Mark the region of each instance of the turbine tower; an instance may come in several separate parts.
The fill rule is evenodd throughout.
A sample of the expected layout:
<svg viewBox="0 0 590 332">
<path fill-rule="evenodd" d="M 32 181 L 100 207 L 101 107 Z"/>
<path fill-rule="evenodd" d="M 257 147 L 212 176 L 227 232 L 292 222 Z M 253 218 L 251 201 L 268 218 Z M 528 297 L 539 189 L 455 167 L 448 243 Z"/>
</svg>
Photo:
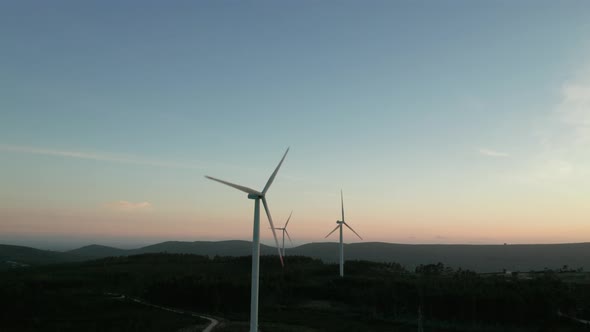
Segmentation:
<svg viewBox="0 0 590 332">
<path fill-rule="evenodd" d="M 269 221 L 282 266 L 284 266 L 282 256 L 271 215 L 268 206 L 266 199 L 266 194 L 274 180 L 290 148 L 288 148 L 274 171 L 267 182 L 262 192 L 257 191 L 250 188 L 235 184 L 222 180 L 208 176 L 205 178 L 216 181 L 247 193 L 249 198 L 255 201 L 254 207 L 253 238 L 252 254 L 251 291 L 250 332 L 258 332 L 258 305 L 259 283 L 260 242 L 260 201 L 262 201 L 267 217 Z"/>
<path fill-rule="evenodd" d="M 350 226 L 345 222 L 344 213 L 343 201 L 343 197 L 342 190 L 341 191 L 341 198 L 342 216 L 342 220 L 338 220 L 336 221 L 337 225 L 325 238 L 326 238 L 332 234 L 332 233 L 338 229 L 340 230 L 340 241 L 339 245 L 340 263 L 339 265 L 340 269 L 340 277 L 344 277 L 344 271 L 343 269 L 344 265 L 343 242 L 343 224 L 347 227 L 356 235 L 362 240 L 362 237 Z"/>
<path fill-rule="evenodd" d="M 293 243 L 289 235 L 287 230 L 287 226 L 290 220 L 292 214 L 292 210 L 291 213 L 288 218 L 283 228 L 276 228 L 276 230 L 281 230 L 282 232 L 282 256 L 285 257 L 285 234 L 286 234 L 292 246 L 293 244 Z"/>
</svg>

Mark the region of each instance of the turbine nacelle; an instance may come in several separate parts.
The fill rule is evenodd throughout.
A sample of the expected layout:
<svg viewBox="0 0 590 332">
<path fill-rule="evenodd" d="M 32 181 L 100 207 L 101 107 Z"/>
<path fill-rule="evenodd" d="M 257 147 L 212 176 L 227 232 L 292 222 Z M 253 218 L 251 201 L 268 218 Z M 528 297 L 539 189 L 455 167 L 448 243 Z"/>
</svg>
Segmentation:
<svg viewBox="0 0 590 332">
<path fill-rule="evenodd" d="M 282 267 L 284 265 L 278 240 L 276 234 L 275 229 L 265 196 L 276 176 L 289 150 L 288 147 L 278 165 L 273 172 L 267 182 L 262 192 L 260 192 L 251 188 L 240 185 L 216 178 L 209 176 L 204 176 L 209 179 L 223 184 L 234 188 L 243 192 L 247 193 L 249 199 L 257 200 L 256 204 L 258 204 L 258 200 L 262 201 L 262 204 L 266 213 L 273 235 L 278 252 Z M 254 222 L 259 224 L 259 219 Z"/>
<path fill-rule="evenodd" d="M 329 233 L 324 237 L 327 238 L 336 231 L 339 230 L 339 256 L 340 277 L 344 277 L 344 255 L 343 244 L 344 246 L 343 239 L 343 226 L 345 226 L 353 232 L 358 238 L 362 240 L 362 238 L 350 225 L 345 222 L 344 210 L 343 199 L 343 194 L 341 189 L 341 210 L 342 216 L 341 220 L 336 221 L 337 226 Z"/>
<path fill-rule="evenodd" d="M 269 222 L 277 248 L 281 266 L 284 266 L 283 258 L 276 234 L 275 228 L 265 196 L 276 176 L 289 150 L 287 149 L 278 165 L 268 180 L 263 190 L 260 192 L 251 188 L 208 176 L 206 178 L 223 184 L 244 192 L 248 194 L 247 198 L 255 200 L 254 209 L 254 216 L 252 246 L 251 300 L 250 309 L 250 332 L 258 332 L 258 306 L 259 284 L 260 241 L 260 202 L 262 204 Z M 283 230 L 284 235 L 287 230 Z"/>
<path fill-rule="evenodd" d="M 337 220 L 336 222 L 337 226 L 329 233 L 324 237 L 326 238 L 329 236 L 338 229 L 343 227 L 343 225 L 350 229 L 359 239 L 363 240 L 361 236 L 348 224 L 345 221 L 344 214 L 343 197 L 342 190 L 341 192 L 341 204 L 342 220 Z"/>
</svg>

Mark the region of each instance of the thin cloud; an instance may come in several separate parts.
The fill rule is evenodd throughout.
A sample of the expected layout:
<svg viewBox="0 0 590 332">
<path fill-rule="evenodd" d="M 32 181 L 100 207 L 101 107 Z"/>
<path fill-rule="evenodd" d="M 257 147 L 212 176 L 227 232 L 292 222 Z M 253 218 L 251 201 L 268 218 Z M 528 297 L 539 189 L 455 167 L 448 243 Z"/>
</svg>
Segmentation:
<svg viewBox="0 0 590 332">
<path fill-rule="evenodd" d="M 151 210 L 152 208 L 152 204 L 148 202 L 144 201 L 145 202 L 133 202 L 121 200 L 122 201 L 118 201 L 107 203 L 106 206 L 110 209 L 120 211 L 142 211 Z"/>
<path fill-rule="evenodd" d="M 520 183 L 544 183 L 568 180 L 577 177 L 575 176 L 581 174 L 571 162 L 565 160 L 555 159 L 551 159 L 549 160 L 540 160 L 536 162 L 525 172 L 514 177 L 515 180 Z"/>
<path fill-rule="evenodd" d="M 82 159 L 131 164 L 137 164 L 157 167 L 176 168 L 199 169 L 203 169 L 204 167 L 198 165 L 149 159 L 126 155 L 120 155 L 105 153 L 90 153 L 78 151 L 62 150 L 50 149 L 26 146 L 9 145 L 5 144 L 0 144 L 0 151 L 18 153 L 42 155 L 61 157 Z"/>
<path fill-rule="evenodd" d="M 590 71 L 586 70 L 577 74 L 574 78 L 563 83 L 560 89 L 560 97 L 553 107 L 551 113 L 544 120 L 537 134 L 543 149 L 534 160 L 525 174 L 517 177 L 523 179 L 527 182 L 542 182 L 590 179 L 589 169 L 590 159 L 587 152 L 590 144 Z"/>
<path fill-rule="evenodd" d="M 509 157 L 509 154 L 490 149 L 484 148 L 477 149 L 479 150 L 477 151 L 482 155 L 489 157 L 502 158 Z"/>
<path fill-rule="evenodd" d="M 536 170 L 533 175 L 540 179 L 548 179 L 550 180 L 555 179 L 559 179 L 563 178 L 568 177 L 574 172 L 574 166 L 570 162 L 563 160 L 549 160 Z"/>
<path fill-rule="evenodd" d="M 574 143 L 582 144 L 586 144 L 590 143 L 590 84 L 586 84 L 577 82 L 565 84 L 562 88 L 562 99 L 556 110 L 560 116 L 562 122 L 571 128 L 575 136 Z"/>
</svg>

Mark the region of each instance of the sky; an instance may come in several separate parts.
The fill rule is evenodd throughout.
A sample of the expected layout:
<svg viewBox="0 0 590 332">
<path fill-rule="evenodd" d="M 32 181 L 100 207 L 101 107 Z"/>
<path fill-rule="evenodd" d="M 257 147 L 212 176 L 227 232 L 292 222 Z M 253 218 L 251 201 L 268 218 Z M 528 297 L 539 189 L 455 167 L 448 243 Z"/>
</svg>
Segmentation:
<svg viewBox="0 0 590 332">
<path fill-rule="evenodd" d="M 167 240 L 252 239 L 253 202 L 244 193 L 203 178 L 208 175 L 261 190 L 288 146 L 289 153 L 267 197 L 275 224 L 279 228 L 293 210 L 289 231 L 296 244 L 337 240 L 337 235 L 324 239 L 340 217 L 340 189 L 344 194 L 346 221 L 367 241 L 406 243 L 471 243 L 475 244 L 588 242 L 590 238 L 590 5 L 588 1 L 185 1 L 9 1 L 0 2 L 0 243 L 32 245 L 43 248 L 69 248 L 92 243 L 131 247 Z M 274 243 L 267 219 L 261 218 L 262 243 Z M 361 241 L 348 231 L 344 242 Z"/>
</svg>

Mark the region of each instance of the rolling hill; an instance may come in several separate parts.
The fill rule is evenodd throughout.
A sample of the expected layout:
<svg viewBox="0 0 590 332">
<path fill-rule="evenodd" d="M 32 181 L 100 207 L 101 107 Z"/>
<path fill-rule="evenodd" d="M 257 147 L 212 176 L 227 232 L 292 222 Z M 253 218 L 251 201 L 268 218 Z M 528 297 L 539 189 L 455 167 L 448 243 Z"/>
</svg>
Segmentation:
<svg viewBox="0 0 590 332">
<path fill-rule="evenodd" d="M 129 255 L 127 250 L 106 246 L 93 244 L 76 249 L 68 251 L 67 253 L 80 257 L 88 258 L 89 259 L 93 259 L 114 256 L 124 256 Z"/>
<path fill-rule="evenodd" d="M 346 260 L 367 260 L 381 262 L 396 262 L 411 269 L 420 264 L 425 264 L 441 262 L 454 268 L 470 269 L 479 272 L 496 272 L 504 270 L 519 271 L 542 270 L 546 268 L 553 269 L 559 269 L 565 265 L 571 268 L 579 268 L 590 269 L 590 243 L 560 244 L 496 245 L 415 245 L 369 242 L 344 245 L 345 256 Z M 319 258 L 326 262 L 337 262 L 338 256 L 337 243 L 311 243 L 294 248 L 286 253 Z"/>
<path fill-rule="evenodd" d="M 590 243 L 557 244 L 505 245 L 421 245 L 398 244 L 375 242 L 364 242 L 344 245 L 346 260 L 364 260 L 380 262 L 396 262 L 412 270 L 416 265 L 441 262 L 448 266 L 473 270 L 479 272 L 496 272 L 504 270 L 523 271 L 550 269 L 558 269 L 566 265 L 570 268 L 590 270 Z M 217 242 L 203 241 L 188 242 L 176 241 L 164 242 L 136 249 L 127 250 L 97 245 L 92 245 L 65 252 L 46 251 L 25 247 L 0 245 L 0 262 L 13 261 L 30 265 L 46 264 L 94 259 L 112 256 L 123 256 L 147 253 L 182 253 L 213 256 L 246 256 L 251 254 L 251 242 L 234 240 Z M 311 243 L 287 249 L 287 265 L 289 255 L 301 255 L 320 259 L 326 262 L 336 263 L 338 259 L 338 243 Z M 261 244 L 261 255 L 276 255 L 276 248 Z"/>
<path fill-rule="evenodd" d="M 52 251 L 35 249 L 29 247 L 9 245 L 4 245 L 0 244 L 0 268 L 7 268 L 32 265 L 41 265 L 57 263 L 80 261 L 85 259 L 74 254 Z"/>
<path fill-rule="evenodd" d="M 217 242 L 201 241 L 190 242 L 172 241 L 152 245 L 129 251 L 129 254 L 156 253 L 156 252 L 183 253 L 212 256 L 244 256 L 251 255 L 252 245 L 250 241 L 233 240 L 228 241 L 221 241 Z M 263 245 L 261 245 L 261 255 L 271 255 L 277 252 L 276 248 Z"/>
</svg>

